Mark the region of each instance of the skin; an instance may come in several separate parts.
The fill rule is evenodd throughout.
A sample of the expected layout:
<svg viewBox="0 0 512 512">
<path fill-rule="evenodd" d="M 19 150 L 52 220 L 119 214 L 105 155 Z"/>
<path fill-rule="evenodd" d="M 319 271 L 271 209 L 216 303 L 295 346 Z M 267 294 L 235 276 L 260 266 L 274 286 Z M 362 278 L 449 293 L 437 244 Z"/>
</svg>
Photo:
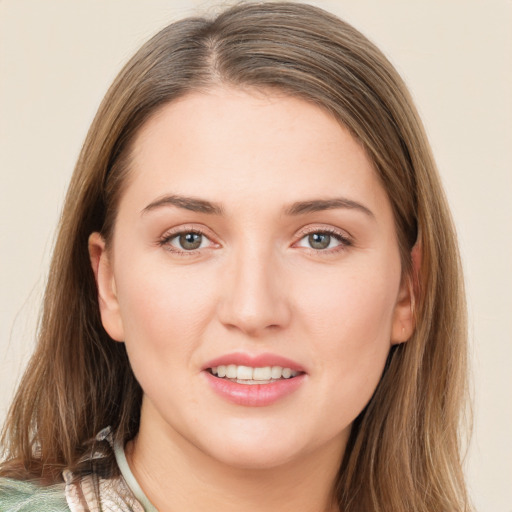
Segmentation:
<svg viewBox="0 0 512 512">
<path fill-rule="evenodd" d="M 321 109 L 302 100 L 270 92 L 239 90 L 219 86 L 206 93 L 193 93 L 160 109 L 142 128 L 134 143 L 129 180 L 120 202 L 112 243 L 107 250 L 99 233 L 91 234 L 89 248 L 98 287 L 103 325 L 113 339 L 125 343 L 133 370 L 144 391 L 140 433 L 127 447 L 128 460 L 142 488 L 159 511 L 259 510 L 302 511 L 337 510 L 333 502 L 333 486 L 352 423 L 373 395 L 392 344 L 406 341 L 413 331 L 410 288 L 403 278 L 390 201 L 363 149 L 337 121 Z M 211 390 L 201 369 L 208 360 L 233 352 L 252 354 L 271 353 L 293 359 L 307 371 L 299 389 L 268 407 L 252 407 L 233 404 Z M 222 213 L 197 212 L 169 204 L 147 207 L 168 195 L 192 197 L 217 204 Z M 333 208 L 290 214 L 290 206 L 298 202 L 344 198 L 362 206 Z M 180 247 L 178 234 L 192 230 L 203 233 L 201 248 L 188 252 Z M 309 234 L 331 234 L 327 249 L 312 248 Z"/>
</svg>

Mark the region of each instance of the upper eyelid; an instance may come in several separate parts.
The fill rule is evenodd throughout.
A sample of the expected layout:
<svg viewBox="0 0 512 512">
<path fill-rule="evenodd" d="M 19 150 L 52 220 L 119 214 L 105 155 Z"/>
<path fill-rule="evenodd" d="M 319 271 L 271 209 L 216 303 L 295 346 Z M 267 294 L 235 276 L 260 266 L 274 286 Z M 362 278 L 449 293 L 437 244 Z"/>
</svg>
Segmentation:
<svg viewBox="0 0 512 512">
<path fill-rule="evenodd" d="M 353 238 L 350 233 L 343 229 L 332 226 L 326 225 L 308 225 L 299 229 L 296 233 L 295 237 L 302 237 L 308 235 L 312 233 L 325 233 L 337 235 L 342 238 L 347 239 L 351 239 Z"/>
<path fill-rule="evenodd" d="M 180 234 L 187 233 L 191 232 L 203 235 L 210 239 L 217 238 L 212 230 L 203 225 L 194 224 L 186 225 L 181 225 L 171 228 L 166 229 L 162 234 L 160 238 L 171 238 Z"/>
</svg>

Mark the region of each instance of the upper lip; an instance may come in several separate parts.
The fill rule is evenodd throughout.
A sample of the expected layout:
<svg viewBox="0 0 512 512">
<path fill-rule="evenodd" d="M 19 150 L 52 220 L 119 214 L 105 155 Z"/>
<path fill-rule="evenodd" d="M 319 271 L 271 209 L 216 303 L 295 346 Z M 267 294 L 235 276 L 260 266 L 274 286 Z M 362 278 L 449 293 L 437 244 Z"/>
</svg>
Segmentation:
<svg viewBox="0 0 512 512">
<path fill-rule="evenodd" d="M 239 366 L 246 366 L 256 368 L 278 366 L 285 368 L 289 368 L 294 371 L 301 372 L 305 372 L 304 368 L 295 361 L 279 355 L 269 353 L 257 354 L 257 355 L 238 352 L 223 355 L 209 361 L 202 367 L 202 370 L 220 366 L 233 364 Z"/>
</svg>

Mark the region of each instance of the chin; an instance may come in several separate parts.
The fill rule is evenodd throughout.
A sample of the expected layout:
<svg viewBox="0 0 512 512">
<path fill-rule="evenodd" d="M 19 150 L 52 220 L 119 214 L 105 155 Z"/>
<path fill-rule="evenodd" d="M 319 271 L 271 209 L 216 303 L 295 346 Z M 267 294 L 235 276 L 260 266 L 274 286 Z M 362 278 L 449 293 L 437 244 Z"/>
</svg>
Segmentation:
<svg viewBox="0 0 512 512">
<path fill-rule="evenodd" d="M 231 444 L 227 450 L 216 450 L 211 456 L 225 465 L 236 469 L 251 470 L 267 470 L 284 466 L 292 462 L 301 455 L 301 450 L 293 449 L 281 446 L 257 446 L 253 443 L 248 443 L 246 439 L 244 443 Z"/>
<path fill-rule="evenodd" d="M 259 422 L 251 425 L 244 424 L 229 428 L 220 429 L 216 432 L 212 432 L 203 449 L 213 459 L 233 468 L 252 470 L 263 470 L 281 467 L 307 457 L 308 453 L 315 451 L 323 444 L 321 435 L 312 436 L 308 434 L 308 429 L 301 430 L 295 429 L 289 422 L 284 426 L 280 424 L 278 428 Z"/>
</svg>

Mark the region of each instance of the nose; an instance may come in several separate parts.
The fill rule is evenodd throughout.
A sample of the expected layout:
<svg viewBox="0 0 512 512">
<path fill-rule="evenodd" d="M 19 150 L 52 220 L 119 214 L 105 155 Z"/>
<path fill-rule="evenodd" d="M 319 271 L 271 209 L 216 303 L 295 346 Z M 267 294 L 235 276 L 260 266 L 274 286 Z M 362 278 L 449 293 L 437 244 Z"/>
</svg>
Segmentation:
<svg viewBox="0 0 512 512">
<path fill-rule="evenodd" d="M 251 337 L 260 337 L 271 331 L 286 327 L 290 321 L 291 313 L 290 306 L 287 296 L 284 274 L 271 250 L 250 251 L 246 250 L 235 256 L 227 267 L 223 283 L 222 298 L 219 304 L 218 313 L 221 323 L 231 329 L 236 329 Z"/>
</svg>

